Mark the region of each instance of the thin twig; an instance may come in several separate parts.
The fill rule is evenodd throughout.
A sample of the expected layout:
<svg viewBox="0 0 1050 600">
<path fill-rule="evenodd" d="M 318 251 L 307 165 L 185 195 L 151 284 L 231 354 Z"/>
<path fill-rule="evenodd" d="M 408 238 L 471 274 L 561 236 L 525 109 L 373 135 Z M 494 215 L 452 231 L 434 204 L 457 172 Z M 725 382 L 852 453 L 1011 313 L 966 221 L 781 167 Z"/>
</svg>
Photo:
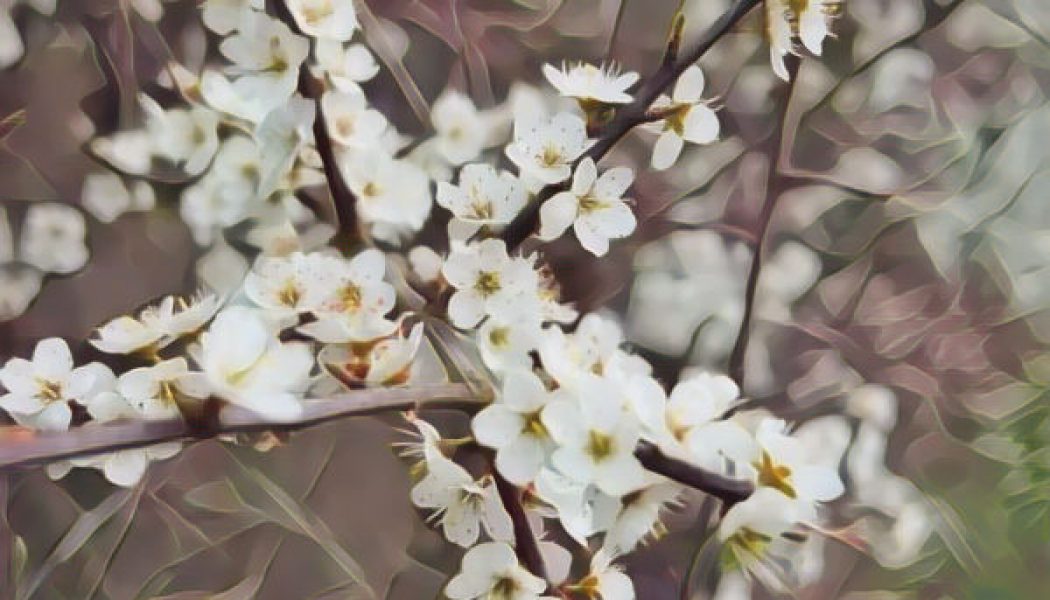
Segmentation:
<svg viewBox="0 0 1050 600">
<path fill-rule="evenodd" d="M 752 258 L 745 290 L 744 313 L 738 333 L 728 363 L 728 375 L 744 390 L 744 385 L 746 352 L 751 333 L 755 304 L 755 300 L 767 234 L 777 199 L 782 194 L 785 181 L 780 178 L 780 162 L 784 130 L 787 126 L 786 120 L 793 84 L 796 79 L 800 63 L 798 57 L 789 54 L 785 63 L 790 77 L 790 83 L 782 87 L 779 118 L 767 142 L 768 168 L 764 199 L 758 221 L 758 228 L 754 236 L 755 240 Z"/>
<path fill-rule="evenodd" d="M 732 30 L 734 26 L 762 0 L 738 0 L 735 4 L 719 17 L 691 48 L 682 54 L 683 58 L 675 63 L 663 63 L 652 76 L 647 79 L 637 93 L 633 102 L 618 110 L 616 116 L 605 126 L 595 144 L 577 160 L 576 164 L 588 157 L 597 162 L 628 132 L 636 126 L 648 121 L 648 109 L 659 96 L 676 81 L 680 74 L 700 59 L 719 39 Z M 518 214 L 504 230 L 501 236 L 509 248 L 516 248 L 537 229 L 540 206 L 561 189 L 564 185 L 549 185 L 541 189 L 532 203 Z"/>
<path fill-rule="evenodd" d="M 123 421 L 76 427 L 64 432 L 35 432 L 13 427 L 0 429 L 0 469 L 40 464 L 81 456 L 149 446 L 164 442 L 208 438 L 230 434 L 256 432 L 269 430 L 292 431 L 347 417 L 367 415 L 387 411 L 426 408 L 478 408 L 487 402 L 475 398 L 467 386 L 462 384 L 436 385 L 353 391 L 322 400 L 306 400 L 301 418 L 291 422 L 276 422 L 268 420 L 249 410 L 233 406 L 226 407 L 213 427 L 204 428 L 196 427 L 180 419 L 149 421 Z"/>
</svg>

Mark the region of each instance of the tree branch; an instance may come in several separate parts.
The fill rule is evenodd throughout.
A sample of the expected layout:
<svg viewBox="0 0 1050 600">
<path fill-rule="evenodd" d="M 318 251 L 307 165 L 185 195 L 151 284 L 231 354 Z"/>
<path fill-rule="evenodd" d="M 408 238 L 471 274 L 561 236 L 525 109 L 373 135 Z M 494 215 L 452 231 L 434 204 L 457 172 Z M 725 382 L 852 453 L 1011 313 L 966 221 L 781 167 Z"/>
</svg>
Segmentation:
<svg viewBox="0 0 1050 600">
<path fill-rule="evenodd" d="M 782 153 L 782 142 L 789 102 L 800 64 L 799 57 L 789 54 L 785 61 L 791 82 L 782 87 L 779 118 L 766 144 L 769 162 L 764 199 L 758 221 L 758 228 L 754 236 L 755 240 L 752 259 L 745 290 L 745 310 L 734 346 L 731 352 L 728 365 L 728 375 L 744 390 L 744 385 L 746 352 L 751 332 L 757 287 L 765 248 L 767 233 L 772 217 L 777 198 L 782 194 L 785 181 L 780 178 L 780 157 Z"/>
<path fill-rule="evenodd" d="M 648 109 L 659 96 L 676 81 L 680 74 L 697 61 L 720 39 L 727 33 L 762 0 L 737 0 L 734 5 L 718 18 L 691 48 L 682 54 L 681 60 L 674 62 L 664 62 L 653 75 L 646 80 L 636 94 L 634 101 L 618 110 L 616 116 L 606 125 L 596 143 L 575 162 L 574 167 L 583 159 L 589 157 L 598 162 L 625 134 L 636 126 L 649 120 Z M 520 212 L 504 230 L 501 236 L 509 248 L 516 248 L 535 231 L 538 225 L 540 205 L 564 187 L 560 184 L 544 186 L 532 203 Z"/>
<path fill-rule="evenodd" d="M 725 508 L 747 499 L 755 491 L 752 482 L 727 477 L 706 470 L 684 461 L 667 456 L 656 445 L 642 441 L 636 449 L 635 455 L 645 468 L 680 483 L 702 491 L 721 500 Z"/>
<path fill-rule="evenodd" d="M 514 548 L 520 562 L 534 575 L 548 581 L 546 566 L 539 548 L 538 542 L 531 528 L 522 502 L 520 490 L 504 478 L 493 468 L 492 474 L 501 500 L 512 520 L 515 540 Z"/>
<path fill-rule="evenodd" d="M 322 106 L 321 99 L 325 91 L 325 84 L 310 73 L 307 61 L 300 66 L 297 90 L 303 97 L 314 101 L 316 114 L 312 128 L 316 148 L 322 161 L 323 170 L 331 196 L 338 227 L 337 241 L 347 246 L 355 246 L 365 240 L 356 210 L 357 198 L 344 179 L 337 160 L 335 146 L 329 134 L 327 123 Z M 309 38 L 302 33 L 283 0 L 270 3 L 275 16 L 297 34 Z"/>
<path fill-rule="evenodd" d="M 462 384 L 437 385 L 352 391 L 327 399 L 305 401 L 302 417 L 293 422 L 272 422 L 249 410 L 231 405 L 223 410 L 214 426 L 201 428 L 179 419 L 152 421 L 126 421 L 76 427 L 64 432 L 33 432 L 17 427 L 0 428 L 0 469 L 40 464 L 81 456 L 149 446 L 159 443 L 269 430 L 294 431 L 345 417 L 362 416 L 386 411 L 428 408 L 479 408 L 488 402 L 476 398 L 467 386 Z"/>
</svg>

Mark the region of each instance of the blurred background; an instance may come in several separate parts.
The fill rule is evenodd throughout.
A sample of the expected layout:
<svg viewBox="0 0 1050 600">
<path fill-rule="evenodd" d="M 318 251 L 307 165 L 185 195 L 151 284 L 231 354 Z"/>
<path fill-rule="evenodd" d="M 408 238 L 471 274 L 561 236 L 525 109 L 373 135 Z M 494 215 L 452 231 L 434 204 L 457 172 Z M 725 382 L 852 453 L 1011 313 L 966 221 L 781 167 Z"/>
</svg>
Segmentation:
<svg viewBox="0 0 1050 600">
<path fill-rule="evenodd" d="M 770 69 L 759 10 L 704 57 L 705 95 L 718 108 L 723 135 L 714 145 L 688 147 L 674 170 L 646 170 L 655 135 L 632 133 L 605 162 L 635 167 L 638 232 L 601 259 L 583 255 L 571 238 L 543 248 L 569 299 L 582 310 L 606 309 L 620 318 L 632 347 L 670 384 L 683 368 L 724 369 L 743 314 L 743 294 L 764 201 L 776 202 L 766 239 L 744 390 L 753 403 L 830 435 L 827 450 L 852 491 L 831 506 L 829 532 L 811 532 L 795 560 L 803 598 L 1043 598 L 1050 589 L 1050 353 L 1050 171 L 1050 4 L 1043 0 L 846 0 L 821 58 L 804 57 L 795 83 L 780 83 Z M 359 562 L 372 585 L 394 599 L 437 598 L 461 553 L 443 543 L 408 503 L 408 471 L 389 448 L 404 422 L 395 416 L 346 420 L 296 434 L 289 444 L 265 451 L 204 441 L 151 468 L 144 486 L 116 490 L 90 469 L 53 483 L 40 468 L 3 474 L 0 553 L 16 567 L 3 578 L 30 581 L 39 598 L 353 598 L 351 562 Z M 179 215 L 179 195 L 188 182 L 175 177 L 118 175 L 97 158 L 90 141 L 143 123 L 135 95 L 144 90 L 166 106 L 178 103 L 163 70 L 172 59 L 194 71 L 219 60 L 215 37 L 201 26 L 198 2 L 149 0 L 0 0 L 0 359 L 29 354 L 38 338 L 61 335 L 79 348 L 96 325 L 164 294 L 191 292 L 212 273 L 247 268 L 251 257 L 234 231 L 213 247 L 199 248 Z M 659 62 L 677 0 L 367 0 L 358 8 L 366 40 L 382 69 L 365 87 L 370 100 L 407 136 L 427 132 L 426 108 L 448 87 L 466 92 L 483 111 L 510 106 L 529 83 L 549 95 L 539 69 L 544 62 L 613 60 L 646 76 Z M 666 536 L 625 561 L 641 599 L 763 597 L 732 577 L 720 577 L 704 545 L 704 500 L 697 494 L 668 516 Z M 686 40 L 694 39 L 729 6 L 728 0 L 685 0 Z M 465 415 L 428 414 L 453 436 L 468 429 Z M 435 216 L 420 241 L 437 244 L 441 217 Z M 780 151 L 771 141 L 788 98 Z"/>
</svg>

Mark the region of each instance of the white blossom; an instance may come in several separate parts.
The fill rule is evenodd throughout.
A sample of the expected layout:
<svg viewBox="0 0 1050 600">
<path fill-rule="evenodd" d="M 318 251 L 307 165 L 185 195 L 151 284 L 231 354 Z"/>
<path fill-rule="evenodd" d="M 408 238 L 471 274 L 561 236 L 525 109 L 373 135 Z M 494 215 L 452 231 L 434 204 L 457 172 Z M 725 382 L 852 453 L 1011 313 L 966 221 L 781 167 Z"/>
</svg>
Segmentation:
<svg viewBox="0 0 1050 600">
<path fill-rule="evenodd" d="M 231 307 L 220 312 L 202 335 L 199 361 L 215 394 L 234 404 L 242 406 L 275 421 L 295 420 L 301 413 L 301 392 L 306 388 L 314 360 L 308 345 L 298 342 L 282 343 L 257 311 L 242 307 Z"/>
<path fill-rule="evenodd" d="M 218 149 L 219 143 L 217 132 L 219 117 L 217 113 L 205 107 L 197 105 L 187 109 L 183 108 L 163 109 L 152 98 L 140 93 L 139 101 L 147 117 L 147 128 L 154 154 L 181 166 L 188 175 L 198 175 L 207 168 Z"/>
<path fill-rule="evenodd" d="M 459 174 L 459 181 L 457 185 L 445 182 L 438 182 L 436 200 L 439 205 L 453 213 L 455 219 L 465 224 L 464 237 L 471 235 L 481 226 L 502 226 L 510 222 L 526 204 L 528 200 L 528 194 L 523 185 L 510 173 L 498 171 L 490 165 L 478 163 L 464 165 Z"/>
<path fill-rule="evenodd" d="M 532 574 L 520 565 L 514 551 L 506 542 L 489 542 L 475 546 L 467 552 L 463 559 L 460 572 L 454 576 L 445 589 L 445 595 L 452 600 L 534 600 L 539 598 L 547 586 L 546 582 Z"/>
<path fill-rule="evenodd" d="M 510 517 L 503 506 L 491 476 L 475 480 L 463 467 L 444 456 L 436 446 L 425 446 L 426 476 L 412 488 L 410 495 L 412 501 L 416 506 L 434 510 L 431 519 L 439 522 L 447 539 L 460 546 L 469 548 L 476 543 L 483 527 L 492 540 L 507 541 L 513 540 L 513 525 Z"/>
<path fill-rule="evenodd" d="M 478 443 L 496 449 L 496 467 L 507 480 L 518 485 L 525 485 L 533 479 L 544 464 L 553 445 L 550 436 L 541 418 L 544 407 L 558 395 L 548 391 L 538 377 L 529 371 L 518 370 L 507 373 L 499 399 L 478 413 L 472 421 L 472 428 Z"/>
<path fill-rule="evenodd" d="M 314 258 L 309 284 L 311 290 L 308 309 L 314 313 L 316 321 L 299 326 L 299 332 L 325 343 L 368 342 L 390 335 L 396 329 L 396 323 L 387 319 L 386 315 L 393 309 L 396 299 L 394 287 L 383 280 L 385 272 L 385 258 L 380 250 L 370 249 L 358 254 L 348 261 L 328 256 Z"/>
<path fill-rule="evenodd" d="M 516 299 L 524 295 L 530 288 L 535 289 L 536 276 L 529 262 L 520 258 L 508 256 L 504 241 L 496 239 L 488 239 L 479 243 L 454 249 L 443 265 L 442 274 L 456 290 L 450 299 L 448 309 L 449 318 L 455 326 L 466 329 L 473 328 L 487 314 L 497 314 L 510 309 Z"/>
<path fill-rule="evenodd" d="M 700 144 L 707 144 L 717 139 L 719 131 L 719 122 L 713 110 L 702 101 L 701 96 L 705 83 L 703 72 L 698 66 L 692 65 L 679 76 L 670 98 L 663 96 L 654 103 L 651 112 L 665 114 L 663 119 L 653 123 L 651 127 L 661 132 L 653 150 L 651 165 L 654 169 L 663 170 L 673 165 L 679 157 L 685 141 Z"/>
<path fill-rule="evenodd" d="M 359 83 L 372 79 L 379 72 L 379 67 L 370 51 L 362 44 L 352 44 L 345 46 L 340 42 L 329 39 L 317 39 L 314 46 L 314 54 L 317 64 L 312 68 L 319 77 L 322 73 L 327 76 L 336 90 L 349 93 L 360 91 Z"/>
<path fill-rule="evenodd" d="M 645 483 L 645 471 L 633 453 L 640 437 L 640 427 L 632 415 L 624 410 L 615 385 L 592 375 L 586 384 L 579 387 L 573 396 L 562 396 L 548 403 L 542 411 L 542 423 L 558 445 L 552 456 L 552 463 L 562 473 L 581 482 L 592 483 L 605 493 L 614 496 L 622 496 L 641 488 Z"/>
<path fill-rule="evenodd" d="M 117 380 L 117 390 L 127 403 L 137 411 L 137 416 L 148 420 L 174 418 L 181 416 L 179 401 L 201 401 L 210 395 L 210 389 L 204 374 L 190 371 L 186 358 L 179 357 L 162 361 L 152 366 L 133 369 L 120 375 Z"/>
<path fill-rule="evenodd" d="M 516 119 L 514 125 L 514 140 L 506 148 L 506 156 L 518 166 L 522 173 L 545 184 L 559 183 L 569 178 L 572 172 L 571 164 L 589 147 L 590 142 L 587 138 L 585 122 L 578 117 L 569 113 L 560 113 L 549 119 Z"/>
<path fill-rule="evenodd" d="M 785 433 L 786 423 L 781 419 L 766 418 L 759 423 L 755 438 L 757 443 L 751 454 L 751 462 L 740 465 L 745 474 L 750 475 L 758 486 L 776 489 L 785 496 L 805 505 L 833 500 L 843 493 L 843 485 L 836 470 L 828 466 L 814 463 L 808 460 L 805 447 L 798 439 Z"/>
<path fill-rule="evenodd" d="M 47 338 L 37 343 L 31 361 L 17 357 L 8 360 L 0 371 L 0 383 L 8 392 L 0 398 L 0 406 L 5 410 L 21 425 L 42 430 L 67 430 L 73 415 L 69 402 L 83 403 L 107 380 L 113 380 L 114 376 L 108 368 L 98 362 L 75 368 L 72 356 L 65 340 L 58 338 Z"/>
<path fill-rule="evenodd" d="M 390 241 L 396 241 L 404 234 L 418 231 L 423 225 L 430 213 L 432 201 L 427 175 L 418 167 L 408 161 L 392 158 L 381 151 L 346 153 L 341 159 L 340 168 L 348 184 L 357 197 L 359 214 L 365 222 L 371 225 L 374 236 Z"/>
<path fill-rule="evenodd" d="M 358 26 L 355 7 L 352 1 L 342 0 L 284 0 L 299 27 L 304 33 L 313 37 L 344 42 L 350 39 Z"/>
<path fill-rule="evenodd" d="M 430 115 L 436 135 L 436 149 L 451 165 L 460 165 L 477 158 L 485 146 L 488 136 L 487 124 L 481 117 L 476 107 L 470 98 L 454 90 L 447 90 L 432 105 Z"/>
<path fill-rule="evenodd" d="M 33 203 L 28 210 L 22 229 L 19 246 L 19 259 L 43 271 L 64 274 L 72 273 L 85 265 L 89 256 L 88 248 L 85 244 L 86 228 L 84 217 L 73 207 L 55 203 Z"/>
<path fill-rule="evenodd" d="M 559 192 L 543 204 L 540 214 L 541 225 L 538 237 L 543 240 L 552 240 L 558 237 L 571 225 L 583 247 L 599 257 L 608 252 L 609 240 L 628 236 L 635 229 L 636 221 L 634 214 L 621 197 L 633 181 L 633 173 L 629 168 L 621 167 L 607 170 L 599 178 L 595 162 L 587 156 L 577 166 L 570 190 Z"/>
<path fill-rule="evenodd" d="M 589 598 L 599 598 L 603 600 L 634 600 L 635 594 L 633 583 L 620 566 L 614 564 L 613 560 L 617 557 L 604 549 L 593 554 L 589 574 L 576 584 L 567 586 L 566 589 L 578 592 Z"/>
<path fill-rule="evenodd" d="M 387 126 L 387 120 L 381 113 L 368 107 L 364 94 L 358 90 L 349 92 L 327 91 L 322 96 L 322 109 L 331 138 L 342 145 L 362 150 L 367 150 L 377 144 Z"/>
<path fill-rule="evenodd" d="M 265 6 L 265 0 L 204 0 L 202 7 L 202 18 L 205 26 L 216 33 L 223 35 L 229 34 L 247 22 L 249 14 L 254 11 L 262 11 Z"/>
<path fill-rule="evenodd" d="M 568 66 L 563 63 L 561 70 L 549 64 L 543 65 L 543 73 L 552 86 L 563 96 L 575 98 L 583 104 L 590 102 L 609 104 L 625 104 L 631 102 L 632 96 L 625 91 L 639 80 L 638 72 L 629 71 L 621 74 L 616 64 L 597 66 L 585 63 L 579 63 Z"/>
<path fill-rule="evenodd" d="M 155 207 L 155 194 L 151 185 L 145 181 L 135 181 L 129 189 L 119 175 L 111 171 L 101 171 L 88 174 L 85 178 L 81 193 L 81 205 L 96 218 L 105 223 L 111 223 L 128 210 L 147 211 Z"/>
<path fill-rule="evenodd" d="M 325 346 L 318 357 L 318 361 L 327 371 L 349 387 L 401 385 L 413 381 L 417 376 L 415 359 L 422 343 L 424 330 L 422 323 L 416 323 L 406 337 L 399 334 L 381 340 L 372 345 L 364 344 L 336 344 Z"/>
</svg>

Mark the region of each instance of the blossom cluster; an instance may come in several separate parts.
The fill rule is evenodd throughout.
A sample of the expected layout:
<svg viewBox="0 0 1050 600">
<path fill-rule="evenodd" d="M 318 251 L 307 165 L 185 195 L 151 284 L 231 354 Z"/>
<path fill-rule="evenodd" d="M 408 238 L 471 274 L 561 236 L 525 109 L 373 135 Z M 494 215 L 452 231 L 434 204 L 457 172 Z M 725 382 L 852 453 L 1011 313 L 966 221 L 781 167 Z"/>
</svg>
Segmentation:
<svg viewBox="0 0 1050 600">
<path fill-rule="evenodd" d="M 483 112 L 464 94 L 448 89 L 432 104 L 430 137 L 413 141 L 372 104 L 362 86 L 380 71 L 367 46 L 353 41 L 359 26 L 353 2 L 286 0 L 287 20 L 268 14 L 261 0 L 206 0 L 201 8 L 204 25 L 215 35 L 224 64 L 195 73 L 173 62 L 158 82 L 180 92 L 186 104 L 164 107 L 148 94 L 138 96 L 142 125 L 95 138 L 89 146 L 96 156 L 135 181 L 107 171 L 87 177 L 83 203 L 100 221 L 111 222 L 127 210 L 151 208 L 156 199 L 143 179 L 174 170 L 183 178 L 179 211 L 198 245 L 222 244 L 236 225 L 247 223 L 258 254 L 244 278 L 226 289 L 184 298 L 172 296 L 101 325 L 90 342 L 101 360 L 78 365 L 66 341 L 54 337 L 39 342 L 31 360 L 12 357 L 0 371 L 0 406 L 20 425 L 37 431 L 100 426 L 115 420 L 206 419 L 215 410 L 244 410 L 273 425 L 296 422 L 312 398 L 345 388 L 404 385 L 420 381 L 425 321 L 436 312 L 473 342 L 494 387 L 493 401 L 472 416 L 470 437 L 449 439 L 417 414 L 407 415 L 419 439 L 405 444 L 405 455 L 415 460 L 411 502 L 430 513 L 449 542 L 468 549 L 444 593 L 450 598 L 536 598 L 570 594 L 613 600 L 634 598 L 634 584 L 616 561 L 662 531 L 663 511 L 678 504 L 685 485 L 642 462 L 641 448 L 750 489 L 743 497 L 726 497 L 718 534 L 733 562 L 753 569 L 788 544 L 800 525 L 818 525 L 821 507 L 845 492 L 836 467 L 819 456 L 822 449 L 764 410 L 744 409 L 738 384 L 715 372 L 687 372 L 669 389 L 653 375 L 650 364 L 627 349 L 619 322 L 604 313 L 581 314 L 560 298 L 559 285 L 541 255 L 509 246 L 499 235 L 525 211 L 536 210 L 539 242 L 555 241 L 571 228 L 581 248 L 599 257 L 638 226 L 629 196 L 635 172 L 628 166 L 602 167 L 594 144 L 616 109 L 632 102 L 638 73 L 581 63 L 544 66 L 543 73 L 558 95 L 576 100 L 571 110 L 555 110 L 542 92 L 518 88 L 503 105 Z M 709 144 L 719 136 L 719 117 L 703 98 L 704 73 L 694 63 L 683 68 L 671 91 L 647 107 L 645 125 L 656 134 L 650 162 L 654 169 L 671 168 L 686 143 Z M 335 178 L 346 184 L 363 227 L 360 250 L 310 243 L 303 230 L 319 219 L 304 198 Z M 181 449 L 175 442 L 58 462 L 47 469 L 56 479 L 75 467 L 97 468 L 115 485 L 135 485 L 151 461 L 169 458 Z M 61 252 L 62 264 L 52 264 L 41 247 L 83 244 L 83 219 L 34 234 L 34 218 L 49 207 L 36 205 L 29 214 L 19 257 L 40 269 L 67 273 L 83 264 L 87 253 Z M 434 202 L 448 213 L 446 253 L 419 244 L 406 253 L 414 272 L 407 278 L 391 249 L 412 244 L 432 215 Z M 411 279 L 430 301 L 425 315 L 407 310 L 398 286 Z M 809 48 L 820 30 L 808 10 L 788 18 Z M 492 459 L 482 472 L 457 457 L 471 451 Z M 545 569 L 520 560 L 528 544 L 537 544 Z M 573 556 L 587 555 L 587 573 L 574 577 Z M 523 523 L 540 535 L 524 540 Z"/>
</svg>

